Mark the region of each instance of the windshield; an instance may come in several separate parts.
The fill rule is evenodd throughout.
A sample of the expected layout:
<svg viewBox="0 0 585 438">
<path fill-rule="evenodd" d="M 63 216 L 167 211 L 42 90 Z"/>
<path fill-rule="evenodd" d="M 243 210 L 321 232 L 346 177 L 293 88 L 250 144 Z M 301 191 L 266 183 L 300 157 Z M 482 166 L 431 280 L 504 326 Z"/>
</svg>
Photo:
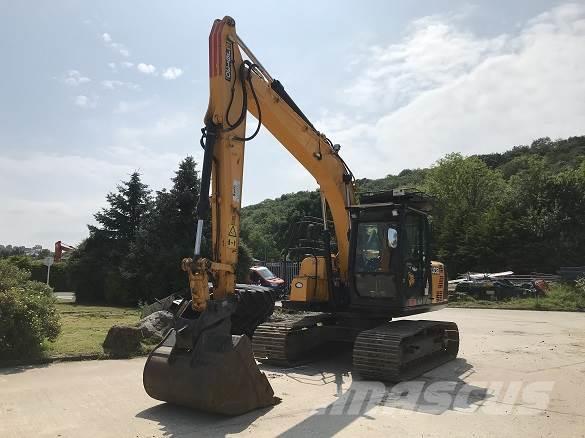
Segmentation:
<svg viewBox="0 0 585 438">
<path fill-rule="evenodd" d="M 261 268 L 256 269 L 256 271 L 262 278 L 267 279 L 271 279 L 276 277 L 269 269 L 265 267 L 261 267 Z"/>
<path fill-rule="evenodd" d="M 375 222 L 377 223 L 359 223 L 356 249 L 355 266 L 356 272 L 389 272 L 390 268 L 390 256 L 392 249 L 389 247 L 387 238 L 388 230 L 392 225 L 389 223 Z"/>
</svg>

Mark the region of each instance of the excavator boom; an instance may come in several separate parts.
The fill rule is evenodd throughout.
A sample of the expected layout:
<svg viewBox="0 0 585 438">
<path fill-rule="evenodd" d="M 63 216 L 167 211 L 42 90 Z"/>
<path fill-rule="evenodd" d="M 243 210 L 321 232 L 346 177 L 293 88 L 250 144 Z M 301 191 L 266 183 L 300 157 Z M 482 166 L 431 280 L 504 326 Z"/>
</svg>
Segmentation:
<svg viewBox="0 0 585 438">
<path fill-rule="evenodd" d="M 234 291 L 235 280 L 234 267 L 237 260 L 245 142 L 254 138 L 261 126 L 269 130 L 274 136 L 316 180 L 330 208 L 338 236 L 340 272 L 346 275 L 349 246 L 347 235 L 350 225 L 347 207 L 355 202 L 352 174 L 338 154 L 338 150 L 325 135 L 319 133 L 286 92 L 280 82 L 272 78 L 236 33 L 234 20 L 229 17 L 215 21 L 209 38 L 210 92 L 209 106 L 205 118 L 205 156 L 203 166 L 201 200 L 198 211 L 198 218 L 205 218 L 209 205 L 206 200 L 211 188 L 212 248 L 211 260 L 216 261 L 217 283 L 214 290 L 215 297 L 224 297 Z M 246 119 L 248 111 L 258 120 L 257 129 L 246 139 Z M 246 54 L 249 60 L 243 60 L 242 51 Z"/>
</svg>

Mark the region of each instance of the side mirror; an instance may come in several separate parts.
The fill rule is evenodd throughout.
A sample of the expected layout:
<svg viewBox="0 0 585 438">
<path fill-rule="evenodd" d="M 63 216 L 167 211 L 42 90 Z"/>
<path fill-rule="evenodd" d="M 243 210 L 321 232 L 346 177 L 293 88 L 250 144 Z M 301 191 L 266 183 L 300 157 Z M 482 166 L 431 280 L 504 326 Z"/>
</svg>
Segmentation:
<svg viewBox="0 0 585 438">
<path fill-rule="evenodd" d="M 388 228 L 387 236 L 389 248 L 396 248 L 398 243 L 398 234 L 396 229 L 392 228 Z"/>
</svg>

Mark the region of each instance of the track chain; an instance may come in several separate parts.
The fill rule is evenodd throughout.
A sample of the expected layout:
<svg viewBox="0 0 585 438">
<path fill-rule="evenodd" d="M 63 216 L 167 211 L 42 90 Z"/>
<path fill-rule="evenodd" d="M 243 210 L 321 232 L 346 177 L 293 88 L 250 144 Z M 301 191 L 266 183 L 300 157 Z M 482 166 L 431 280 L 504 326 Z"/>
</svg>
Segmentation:
<svg viewBox="0 0 585 438">
<path fill-rule="evenodd" d="M 279 321 L 269 322 L 264 323 L 258 326 L 255 331 L 252 344 L 254 355 L 257 359 L 265 363 L 273 364 L 278 366 L 289 367 L 295 366 L 309 362 L 311 358 L 302 353 L 308 353 L 308 351 L 302 349 L 303 344 L 303 340 L 308 339 L 315 331 L 319 329 L 319 325 L 330 317 L 328 314 L 313 312 L 307 312 L 297 315 L 291 314 Z"/>
<path fill-rule="evenodd" d="M 418 376 L 441 364 L 456 358 L 459 345 L 459 335 L 457 325 L 452 322 L 400 320 L 402 321 L 390 322 L 360 333 L 356 339 L 353 351 L 353 368 L 363 379 L 396 382 L 413 378 Z M 432 348 L 412 360 L 408 360 L 407 350 L 415 348 L 410 345 L 415 341 L 425 341 L 432 344 Z"/>
</svg>

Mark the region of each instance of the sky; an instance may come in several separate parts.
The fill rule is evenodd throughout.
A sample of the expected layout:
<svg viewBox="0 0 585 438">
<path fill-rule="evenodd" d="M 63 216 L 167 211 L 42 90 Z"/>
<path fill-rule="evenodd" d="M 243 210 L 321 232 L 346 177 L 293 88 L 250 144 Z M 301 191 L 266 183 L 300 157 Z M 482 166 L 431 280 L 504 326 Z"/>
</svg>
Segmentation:
<svg viewBox="0 0 585 438">
<path fill-rule="evenodd" d="M 449 152 L 469 154 L 503 151 L 543 136 L 558 138 L 585 134 L 585 2 L 531 0 L 505 1 L 360 1 L 280 2 L 256 1 L 251 2 L 135 1 L 0 1 L 0 204 L 0 244 L 51 247 L 57 239 L 75 245 L 85 238 L 94 213 L 105 205 L 105 195 L 137 169 L 153 191 L 168 187 L 180 160 L 191 154 L 201 163 L 199 136 L 208 99 L 208 35 L 214 19 L 229 15 L 235 19 L 238 33 L 271 74 L 280 81 L 317 128 L 342 147 L 340 153 L 358 178 L 377 178 L 409 168 L 427 167 Z M 265 129 L 246 146 L 243 201 L 245 206 L 285 193 L 316 188 L 316 182 Z"/>
</svg>

